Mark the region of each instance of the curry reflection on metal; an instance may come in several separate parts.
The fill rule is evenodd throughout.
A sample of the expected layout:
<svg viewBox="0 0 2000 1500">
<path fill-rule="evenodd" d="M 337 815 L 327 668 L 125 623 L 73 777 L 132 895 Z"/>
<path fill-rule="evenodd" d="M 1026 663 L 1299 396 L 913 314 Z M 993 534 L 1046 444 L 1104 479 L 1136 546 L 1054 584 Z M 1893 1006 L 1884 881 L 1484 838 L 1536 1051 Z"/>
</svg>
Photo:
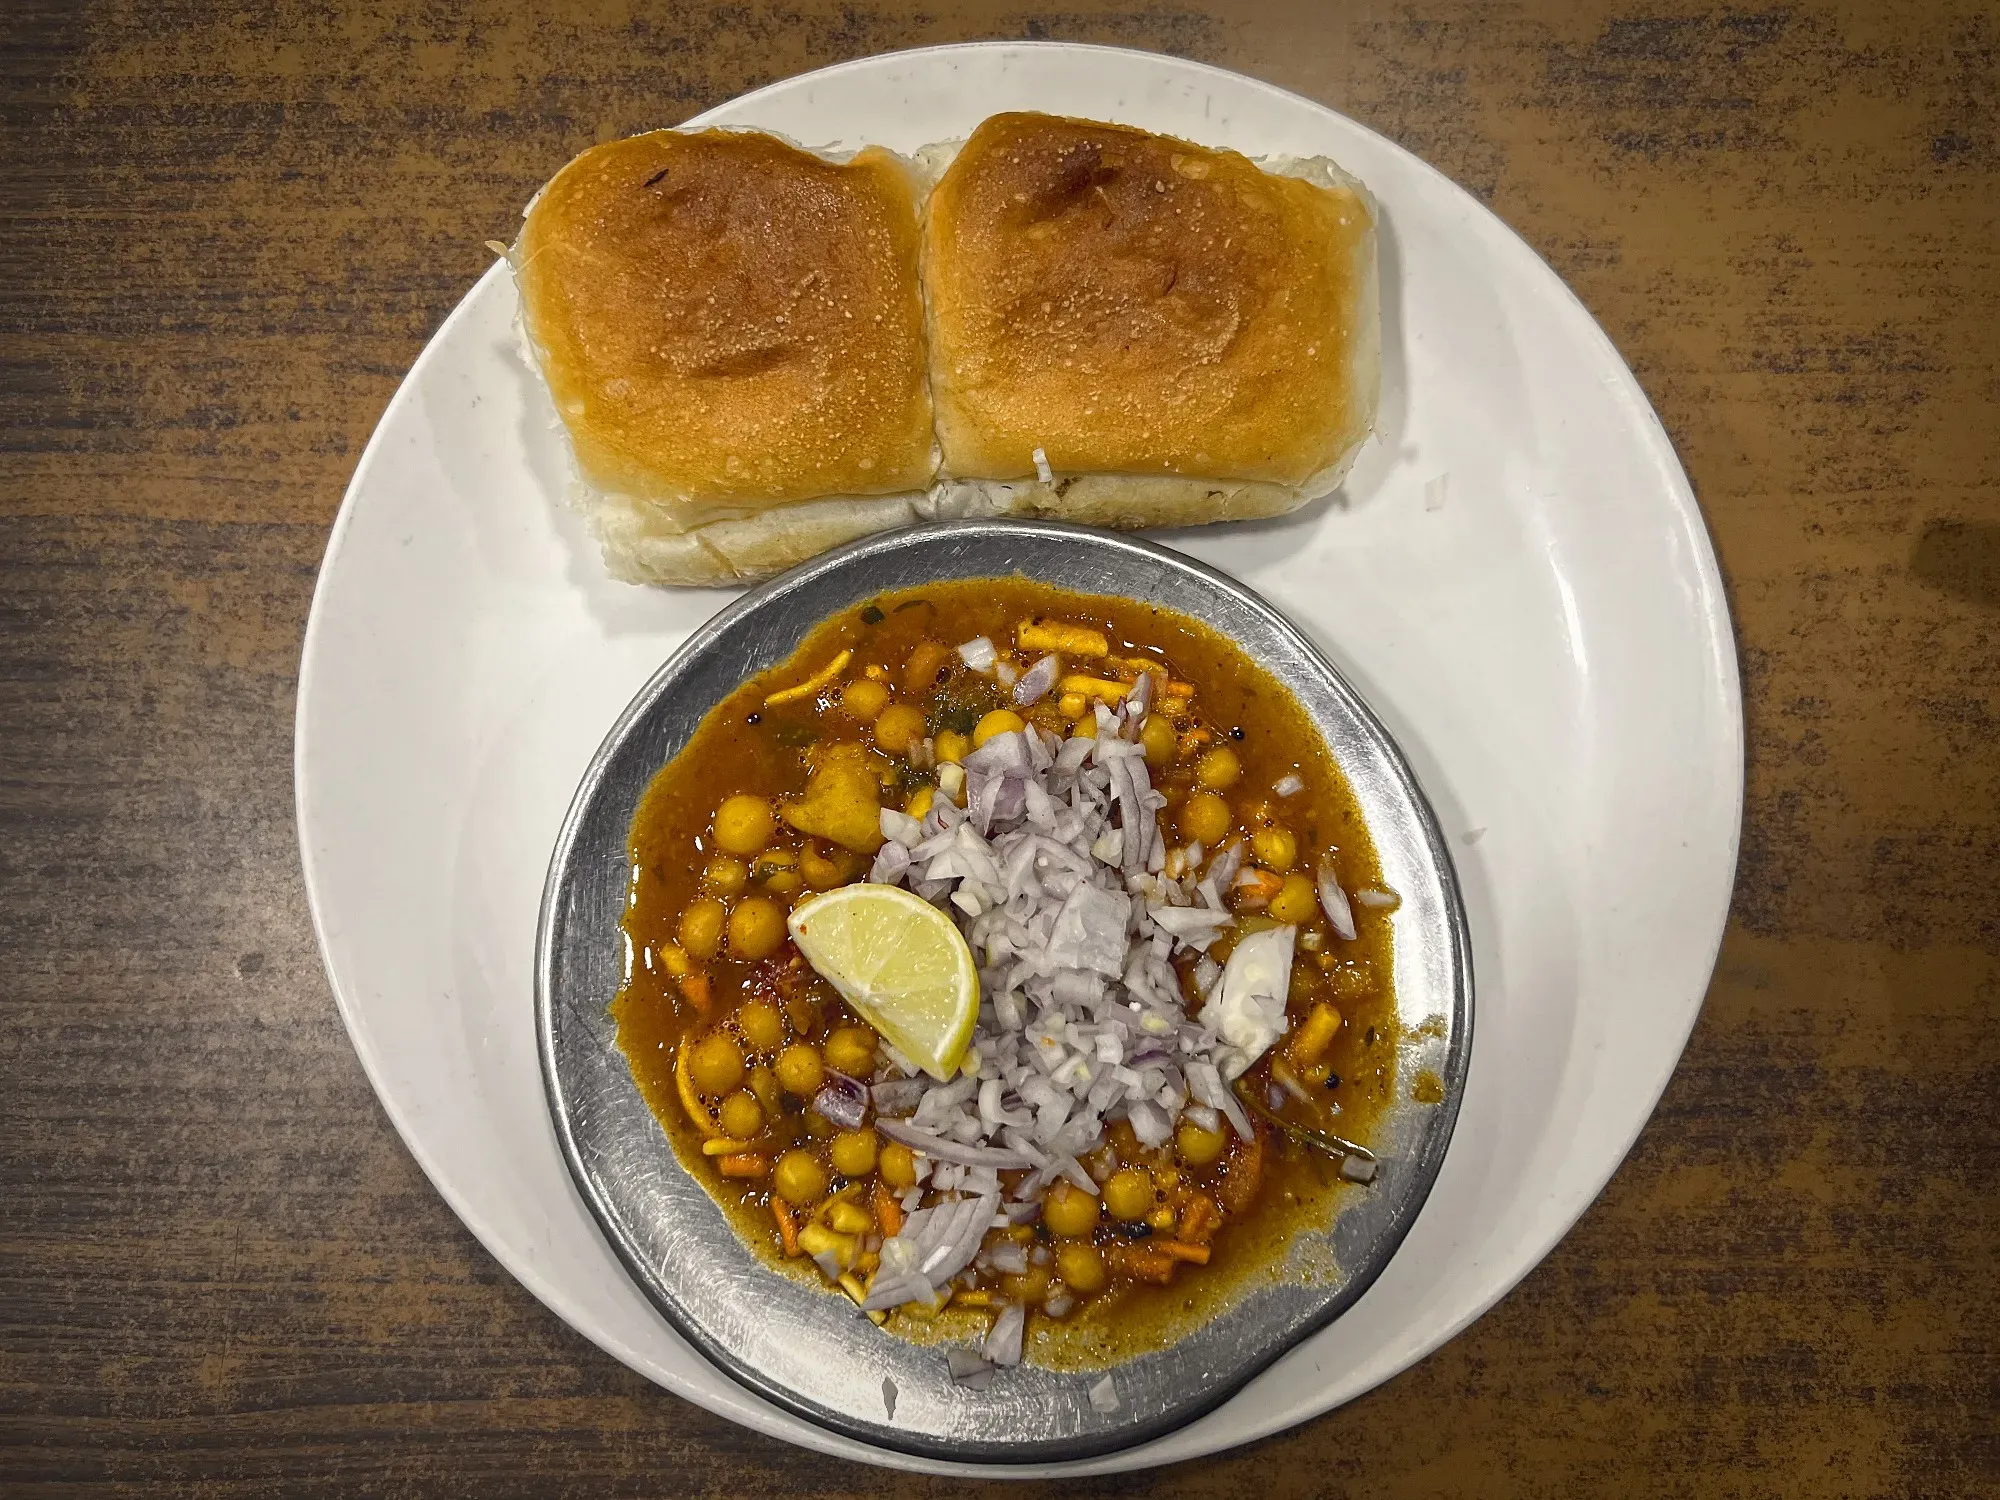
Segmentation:
<svg viewBox="0 0 2000 1500">
<path fill-rule="evenodd" d="M 1413 1222 L 1439 1170 L 1455 1119 L 1469 1057 L 1472 996 L 1469 947 L 1457 882 L 1436 820 L 1401 753 L 1354 691 L 1292 624 L 1243 586 L 1177 553 L 1139 540 L 1054 523 L 955 522 L 872 537 L 825 555 L 744 595 L 677 650 L 617 721 L 588 769 L 562 828 L 544 891 L 536 969 L 540 1053 L 556 1132 L 580 1191 L 633 1276 L 674 1326 L 725 1371 L 758 1394 L 839 1432 L 897 1450 L 969 1462 L 1048 1461 L 1088 1456 L 1153 1438 L 1214 1408 L 1289 1348 L 1342 1313 L 1378 1275 Z M 778 1275 L 763 1266 L 670 1148 L 616 1048 L 608 1006 L 620 984 L 629 823 L 646 785 L 717 703 L 749 676 L 787 658 L 815 625 L 880 593 L 935 581 L 1018 574 L 1060 587 L 1157 603 L 1196 617 L 1236 641 L 1298 697 L 1350 781 L 1377 846 L 1384 878 L 1402 898 L 1394 919 L 1395 988 L 1402 1029 L 1398 1099 L 1385 1113 L 1374 1146 L 1381 1170 L 1370 1187 L 1343 1189 L 1325 1231 L 1337 1273 L 1309 1284 L 1261 1284 L 1176 1344 L 1113 1367 L 1117 1407 L 1105 1412 L 1089 1395 L 1102 1373 L 1064 1374 L 1026 1365 L 1001 1372 L 983 1392 L 952 1383 L 942 1351 L 901 1342 L 861 1317 L 849 1300 Z M 1443 1080 L 1442 1102 L 1417 1104 L 1408 1082 L 1426 1069 Z M 897 1393 L 891 1420 L 884 1381 Z"/>
</svg>

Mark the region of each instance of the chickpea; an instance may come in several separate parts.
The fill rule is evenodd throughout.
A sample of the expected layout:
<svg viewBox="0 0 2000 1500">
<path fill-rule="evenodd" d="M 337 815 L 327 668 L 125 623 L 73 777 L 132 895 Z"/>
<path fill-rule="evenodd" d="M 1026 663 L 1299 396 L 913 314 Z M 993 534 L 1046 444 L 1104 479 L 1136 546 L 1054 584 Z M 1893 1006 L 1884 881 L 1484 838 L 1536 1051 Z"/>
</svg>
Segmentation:
<svg viewBox="0 0 2000 1500">
<path fill-rule="evenodd" d="M 886 753 L 898 756 L 906 756 L 911 748 L 924 737 L 924 719 L 921 712 L 908 704 L 897 703 L 886 708 L 874 723 L 874 736 L 877 746 Z"/>
<path fill-rule="evenodd" d="M 824 1083 L 824 1065 L 818 1052 L 812 1046 L 802 1043 L 795 1043 L 784 1048 L 776 1059 L 775 1070 L 778 1081 L 785 1090 L 799 1097 L 808 1098 L 816 1094 Z"/>
<path fill-rule="evenodd" d="M 725 920 L 724 907 L 720 901 L 710 898 L 701 898 L 693 902 L 683 911 L 678 928 L 679 945 L 695 958 L 706 960 L 714 957 L 720 945 Z"/>
<path fill-rule="evenodd" d="M 765 849 L 750 862 L 750 878 L 758 884 L 767 884 L 777 874 L 796 869 L 799 857 L 789 849 Z"/>
<path fill-rule="evenodd" d="M 1143 722 L 1141 730 L 1141 740 L 1147 764 L 1157 770 L 1170 766 L 1176 757 L 1178 737 L 1171 724 L 1160 713 L 1149 713 Z"/>
<path fill-rule="evenodd" d="M 851 1179 L 864 1177 L 875 1170 L 878 1151 L 877 1135 L 872 1128 L 844 1131 L 834 1137 L 829 1149 L 834 1170 Z"/>
<path fill-rule="evenodd" d="M 1128 1167 L 1116 1172 L 1102 1187 L 1103 1206 L 1115 1217 L 1128 1222 L 1142 1220 L 1155 1206 L 1154 1184 L 1149 1173 L 1139 1168 Z"/>
<path fill-rule="evenodd" d="M 794 1149 L 779 1157 L 774 1170 L 773 1185 L 780 1197 L 795 1207 L 804 1207 L 818 1200 L 826 1191 L 829 1181 L 828 1168 L 815 1156 L 805 1149 Z"/>
<path fill-rule="evenodd" d="M 1047 1297 L 1053 1278 L 1051 1268 L 1045 1265 L 1031 1265 L 1026 1272 L 1006 1275 L 1002 1279 L 1002 1289 L 1011 1299 L 1030 1305 L 1038 1305 Z"/>
<path fill-rule="evenodd" d="M 1197 762 L 1195 776 L 1196 784 L 1204 789 L 1219 791 L 1234 785 L 1241 775 L 1241 762 L 1235 751 L 1227 746 L 1217 746 L 1203 754 Z"/>
<path fill-rule="evenodd" d="M 786 939 L 786 922 L 784 912 L 776 902 L 762 896 L 745 898 L 730 913 L 728 925 L 728 944 L 731 957 L 748 961 L 759 960 L 771 956 Z"/>
<path fill-rule="evenodd" d="M 777 1047 L 783 1036 L 783 1021 L 777 1006 L 769 999 L 753 998 L 742 1005 L 737 1012 L 737 1025 L 742 1036 L 753 1051 L 767 1053 Z"/>
<path fill-rule="evenodd" d="M 1078 1237 L 1090 1234 L 1099 1222 L 1100 1206 L 1098 1198 L 1067 1181 L 1060 1181 L 1050 1189 L 1043 1201 L 1043 1219 L 1050 1232 L 1061 1237 Z"/>
<path fill-rule="evenodd" d="M 768 799 L 748 794 L 737 794 L 725 799 L 717 810 L 714 821 L 714 831 L 716 844 L 727 853 L 746 856 L 756 854 L 764 848 L 775 830 L 776 819 Z"/>
<path fill-rule="evenodd" d="M 902 681 L 903 690 L 912 697 L 925 696 L 939 685 L 940 675 L 948 666 L 952 650 L 937 641 L 926 640 L 919 643 L 913 650 L 905 665 Z"/>
<path fill-rule="evenodd" d="M 916 1158 L 911 1148 L 899 1142 L 891 1142 L 879 1149 L 878 1172 L 883 1181 L 892 1188 L 902 1191 L 916 1184 Z"/>
<path fill-rule="evenodd" d="M 746 866 L 738 859 L 727 856 L 719 856 L 709 862 L 703 873 L 703 886 L 722 898 L 732 898 L 741 893 L 747 883 L 748 873 Z"/>
<path fill-rule="evenodd" d="M 1190 1121 L 1183 1121 L 1177 1130 L 1175 1142 L 1178 1157 L 1187 1165 L 1197 1167 L 1210 1165 L 1220 1157 L 1227 1143 L 1226 1132 L 1219 1126 L 1214 1130 L 1205 1130 Z"/>
<path fill-rule="evenodd" d="M 889 690 L 881 683 L 865 677 L 850 681 L 843 685 L 839 699 L 842 710 L 854 718 L 863 722 L 872 723 L 888 704 Z"/>
<path fill-rule="evenodd" d="M 746 1140 L 762 1130 L 764 1123 L 764 1111 L 754 1096 L 747 1091 L 739 1090 L 728 1095 L 723 1101 L 720 1112 L 722 1128 L 728 1136 Z"/>
<path fill-rule="evenodd" d="M 1297 857 L 1297 842 L 1295 836 L 1281 826 L 1259 829 L 1252 837 L 1252 850 L 1259 863 L 1276 872 L 1282 873 L 1290 869 Z"/>
<path fill-rule="evenodd" d="M 1285 876 L 1279 892 L 1270 901 L 1268 911 L 1273 918 L 1281 923 L 1302 924 L 1311 920 L 1317 909 L 1317 891 L 1313 882 L 1303 874 L 1295 872 Z"/>
<path fill-rule="evenodd" d="M 1220 844 L 1227 835 L 1232 823 L 1229 806 L 1222 798 L 1211 792 L 1198 792 L 1188 798 L 1180 812 L 1178 822 L 1182 835 L 1190 841 L 1197 841 L 1212 849 Z"/>
<path fill-rule="evenodd" d="M 728 1094 L 742 1082 L 745 1071 L 743 1052 L 735 1038 L 724 1031 L 710 1031 L 694 1042 L 688 1060 L 689 1079 L 696 1090 L 705 1096 L 716 1097 Z"/>
<path fill-rule="evenodd" d="M 780 870 L 766 878 L 763 883 L 764 888 L 772 894 L 785 897 L 794 896 L 801 888 L 803 883 L 802 878 L 796 869 L 787 868 Z"/>
<path fill-rule="evenodd" d="M 939 733 L 934 740 L 934 750 L 939 763 L 959 763 L 970 752 L 971 744 L 967 736 L 955 731 L 947 730 Z"/>
<path fill-rule="evenodd" d="M 811 842 L 801 853 L 798 868 L 806 884 L 816 889 L 829 889 L 845 882 L 848 872 L 847 865 L 837 852 L 825 852 L 817 842 Z"/>
<path fill-rule="evenodd" d="M 866 1078 L 873 1072 L 878 1039 L 873 1029 L 864 1025 L 845 1025 L 834 1030 L 827 1038 L 824 1047 L 826 1065 L 851 1077 Z"/>
<path fill-rule="evenodd" d="M 1093 1244 L 1078 1241 L 1061 1245 L 1056 1251 L 1056 1268 L 1063 1281 L 1072 1291 L 1086 1295 L 1102 1290 L 1108 1279 L 1108 1272 L 1102 1255 Z"/>
<path fill-rule="evenodd" d="M 1008 709 L 999 709 L 988 713 L 978 721 L 971 738 L 974 748 L 981 747 L 999 734 L 1020 731 L 1025 727 L 1024 721 L 1020 715 Z"/>
</svg>

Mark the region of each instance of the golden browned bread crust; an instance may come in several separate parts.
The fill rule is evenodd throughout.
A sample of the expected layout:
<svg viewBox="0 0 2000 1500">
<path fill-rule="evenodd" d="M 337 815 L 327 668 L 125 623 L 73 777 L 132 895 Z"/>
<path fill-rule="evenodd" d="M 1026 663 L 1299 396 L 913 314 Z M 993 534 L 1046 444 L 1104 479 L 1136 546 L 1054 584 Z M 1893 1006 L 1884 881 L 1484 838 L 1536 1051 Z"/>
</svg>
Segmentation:
<svg viewBox="0 0 2000 1500">
<path fill-rule="evenodd" d="M 901 159 L 874 147 L 839 165 L 760 132 L 655 132 L 594 147 L 571 162 L 532 204 L 514 256 L 526 334 L 570 437 L 584 485 L 648 512 L 667 533 L 812 497 L 922 490 L 936 467 L 917 271 L 919 184 Z"/>
<path fill-rule="evenodd" d="M 1375 412 L 1374 211 L 1366 196 L 1349 185 L 1265 173 L 1245 157 L 1111 124 L 1013 112 L 988 118 L 970 137 L 934 189 L 925 212 L 923 274 L 929 314 L 931 381 L 947 475 L 1016 479 L 1036 474 L 1035 448 L 1055 474 L 1154 474 L 1296 486 L 1339 469 L 1366 437 Z"/>
</svg>

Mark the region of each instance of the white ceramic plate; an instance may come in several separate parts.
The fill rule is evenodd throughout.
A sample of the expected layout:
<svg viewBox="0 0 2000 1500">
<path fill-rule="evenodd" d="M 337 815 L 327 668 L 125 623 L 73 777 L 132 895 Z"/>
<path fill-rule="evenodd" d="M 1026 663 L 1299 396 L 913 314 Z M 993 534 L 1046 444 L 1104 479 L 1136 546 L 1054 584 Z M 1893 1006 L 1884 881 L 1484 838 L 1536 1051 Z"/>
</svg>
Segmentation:
<svg viewBox="0 0 2000 1500">
<path fill-rule="evenodd" d="M 1174 534 L 1173 544 L 1246 580 L 1306 628 L 1371 703 L 1410 756 L 1453 844 L 1472 926 L 1479 1020 L 1459 1129 L 1429 1202 L 1395 1260 L 1353 1308 L 1210 1416 L 1145 1446 L 1039 1473 L 1127 1469 L 1189 1458 L 1284 1429 L 1368 1390 L 1452 1337 L 1532 1268 L 1593 1200 L 1639 1132 L 1679 1056 L 1709 978 L 1732 884 L 1742 786 L 1740 705 L 1729 622 L 1709 542 L 1686 480 L 1645 398 L 1602 332 L 1549 268 L 1472 198 L 1400 148 L 1324 108 L 1251 80 L 1168 57 L 1065 45 L 1000 44 L 888 54 L 784 82 L 714 110 L 702 121 L 768 127 L 813 145 L 915 145 L 964 134 L 988 112 L 1019 107 L 1123 121 L 1254 154 L 1328 154 L 1368 183 L 1383 206 L 1384 385 L 1380 428 L 1338 497 L 1276 522 Z M 606 728 L 673 647 L 729 595 L 640 589 L 609 582 L 578 519 L 563 508 L 564 462 L 546 397 L 513 353 L 511 281 L 499 267 L 480 280 L 414 365 L 365 451 L 331 536 L 304 647 L 295 745 L 298 815 L 309 900 L 334 993 L 365 1069 L 417 1161 L 490 1252 L 566 1321 L 632 1368 L 729 1419 L 827 1452 L 915 1469 L 969 1469 L 889 1453 L 828 1433 L 753 1397 L 680 1341 L 625 1274 L 573 1188 L 550 1127 L 534 1045 L 532 961 L 542 877 L 571 793 Z"/>
</svg>

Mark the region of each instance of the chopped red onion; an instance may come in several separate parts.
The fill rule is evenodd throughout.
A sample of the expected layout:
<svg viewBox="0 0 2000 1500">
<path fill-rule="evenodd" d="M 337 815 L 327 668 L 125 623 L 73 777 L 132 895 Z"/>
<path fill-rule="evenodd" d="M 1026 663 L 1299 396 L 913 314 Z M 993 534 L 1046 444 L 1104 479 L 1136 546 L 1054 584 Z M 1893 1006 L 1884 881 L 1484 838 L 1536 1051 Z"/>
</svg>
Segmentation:
<svg viewBox="0 0 2000 1500">
<path fill-rule="evenodd" d="M 882 846 L 866 878 L 872 883 L 897 884 L 909 869 L 911 861 L 909 851 L 903 844 L 889 839 Z"/>
<path fill-rule="evenodd" d="M 1245 857 L 1245 846 L 1242 840 L 1236 839 L 1231 841 L 1215 854 L 1208 871 L 1207 877 L 1218 890 L 1229 887 L 1242 867 Z"/>
<path fill-rule="evenodd" d="M 982 636 L 958 645 L 957 651 L 966 666 L 974 672 L 985 673 L 992 670 L 997 660 L 997 652 L 991 640 Z"/>
<path fill-rule="evenodd" d="M 916 1107 L 925 1094 L 926 1080 L 918 1078 L 889 1079 L 874 1085 L 871 1091 L 874 1106 L 880 1113 L 900 1114 Z"/>
<path fill-rule="evenodd" d="M 990 1375 L 995 1368 L 993 1364 L 972 1351 L 960 1348 L 947 1349 L 947 1362 L 949 1373 L 954 1381 L 966 1383 L 981 1375 Z"/>
<path fill-rule="evenodd" d="M 1348 899 L 1337 880 L 1331 864 L 1322 864 L 1318 872 L 1317 886 L 1320 903 L 1334 932 L 1343 939 L 1351 941 L 1357 939 L 1358 931 Z"/>
<path fill-rule="evenodd" d="M 812 1108 L 830 1122 L 848 1130 L 859 1129 L 866 1117 L 867 1105 L 863 1097 L 844 1088 L 830 1085 L 821 1090 L 814 1098 Z"/>
<path fill-rule="evenodd" d="M 1151 671 L 1141 671 L 1136 682 L 1122 700 L 1121 709 L 1127 722 L 1134 725 L 1147 713 L 1153 695 L 1155 682 L 1154 675 Z"/>
<path fill-rule="evenodd" d="M 1012 691 L 1013 700 L 1017 706 L 1030 706 L 1046 696 L 1055 686 L 1061 667 L 1060 659 L 1052 654 L 1043 657 L 1024 673 L 1015 684 Z"/>
<path fill-rule="evenodd" d="M 1017 1365 L 1021 1361 L 1025 1320 L 1025 1310 L 1019 1303 L 1008 1303 L 997 1315 L 982 1349 L 983 1356 L 995 1365 L 1003 1367 Z"/>
<path fill-rule="evenodd" d="M 877 1128 L 882 1133 L 940 1161 L 969 1166 L 989 1166 L 1001 1170 L 1024 1168 L 1031 1165 L 1027 1158 L 1014 1151 L 965 1144 L 911 1126 L 900 1120 L 878 1119 Z"/>
<path fill-rule="evenodd" d="M 935 1290 L 920 1277 L 892 1275 L 880 1271 L 860 1307 L 863 1312 L 883 1311 L 911 1302 L 935 1302 Z"/>
<path fill-rule="evenodd" d="M 879 815 L 879 827 L 883 838 L 904 847 L 905 851 L 919 843 L 923 836 L 922 824 L 916 819 L 895 809 L 883 808 Z"/>
<path fill-rule="evenodd" d="M 1288 798 L 1303 790 L 1304 784 L 1303 779 L 1295 773 L 1288 773 L 1273 784 L 1273 793 L 1282 798 Z"/>
</svg>

